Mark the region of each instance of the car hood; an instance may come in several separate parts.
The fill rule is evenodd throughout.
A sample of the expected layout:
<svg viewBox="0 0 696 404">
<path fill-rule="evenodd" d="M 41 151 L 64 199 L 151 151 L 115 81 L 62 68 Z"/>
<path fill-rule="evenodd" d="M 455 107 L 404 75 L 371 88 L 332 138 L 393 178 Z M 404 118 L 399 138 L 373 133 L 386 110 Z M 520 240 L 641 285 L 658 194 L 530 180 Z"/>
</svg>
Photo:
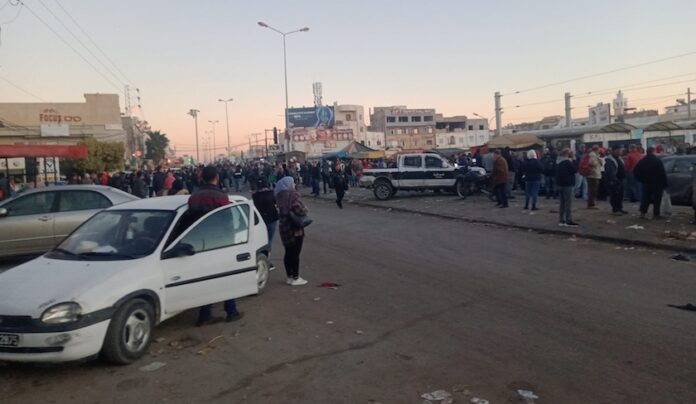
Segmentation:
<svg viewBox="0 0 696 404">
<path fill-rule="evenodd" d="M 105 292 L 109 290 L 108 280 L 124 274 L 125 270 L 135 263 L 131 261 L 83 261 L 50 259 L 42 256 L 0 274 L 0 315 L 10 315 L 40 317 L 44 310 L 53 305 L 68 301 L 77 301 L 82 307 L 83 313 L 88 313 L 103 307 L 94 307 L 95 302 L 81 301 L 81 297 L 85 292 L 95 288 L 104 288 Z"/>
</svg>

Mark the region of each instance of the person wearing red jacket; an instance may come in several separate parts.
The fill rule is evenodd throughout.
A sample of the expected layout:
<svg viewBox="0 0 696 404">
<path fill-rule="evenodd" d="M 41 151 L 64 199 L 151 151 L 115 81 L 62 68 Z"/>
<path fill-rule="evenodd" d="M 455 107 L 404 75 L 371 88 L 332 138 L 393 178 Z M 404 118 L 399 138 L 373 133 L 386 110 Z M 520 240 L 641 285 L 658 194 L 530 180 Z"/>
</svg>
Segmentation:
<svg viewBox="0 0 696 404">
<path fill-rule="evenodd" d="M 628 154 L 624 157 L 624 164 L 626 172 L 626 189 L 630 202 L 634 203 L 639 201 L 641 196 L 641 184 L 635 177 L 634 170 L 639 161 L 645 156 L 636 145 L 630 145 Z"/>
</svg>

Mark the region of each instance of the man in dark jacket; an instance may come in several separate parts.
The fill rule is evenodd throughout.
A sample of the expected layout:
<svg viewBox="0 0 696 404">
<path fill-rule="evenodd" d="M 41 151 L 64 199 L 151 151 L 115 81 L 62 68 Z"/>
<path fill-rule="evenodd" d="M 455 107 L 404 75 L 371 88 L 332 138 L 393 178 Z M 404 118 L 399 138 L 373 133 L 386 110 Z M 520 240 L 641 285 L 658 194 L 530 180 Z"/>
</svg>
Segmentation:
<svg viewBox="0 0 696 404">
<path fill-rule="evenodd" d="M 623 210 L 624 188 L 624 181 L 626 176 L 626 172 L 622 156 L 622 146 L 613 146 L 610 153 L 605 159 L 605 169 L 604 173 L 609 192 L 610 199 L 610 203 L 612 207 L 612 211 L 614 215 L 621 215 L 629 213 Z"/>
<path fill-rule="evenodd" d="M 166 175 L 162 170 L 162 166 L 157 166 L 155 173 L 153 174 L 152 183 L 152 188 L 156 196 L 164 196 L 164 184 Z"/>
<path fill-rule="evenodd" d="M 190 222 L 194 222 L 209 212 L 223 206 L 230 204 L 228 195 L 219 188 L 220 178 L 217 168 L 213 166 L 206 166 L 202 172 L 202 177 L 204 184 L 189 197 L 188 204 L 189 208 L 187 213 L 191 215 Z M 226 322 L 237 321 L 242 318 L 245 313 L 237 311 L 235 300 L 231 299 L 224 302 L 224 308 L 227 314 Z M 200 307 L 197 326 L 201 326 L 214 322 L 212 315 L 212 304 Z"/>
<path fill-rule="evenodd" d="M 640 207 L 641 218 L 645 218 L 649 205 L 653 203 L 653 219 L 660 219 L 660 208 L 663 192 L 667 185 L 667 178 L 663 163 L 655 154 L 655 147 L 648 147 L 646 156 L 638 162 L 634 170 L 634 174 L 636 178 L 642 185 L 642 191 Z"/>
<path fill-rule="evenodd" d="M 572 154 L 568 148 L 561 150 L 559 161 L 556 168 L 556 182 L 559 193 L 559 226 L 564 227 L 568 226 L 573 227 L 579 226 L 572 219 L 572 202 L 575 186 L 575 176 L 577 169 L 574 163 Z"/>
<path fill-rule="evenodd" d="M 140 198 L 146 198 L 148 195 L 148 188 L 143 179 L 143 174 L 141 171 L 137 171 L 133 177 L 132 190 L 132 194 Z"/>
</svg>

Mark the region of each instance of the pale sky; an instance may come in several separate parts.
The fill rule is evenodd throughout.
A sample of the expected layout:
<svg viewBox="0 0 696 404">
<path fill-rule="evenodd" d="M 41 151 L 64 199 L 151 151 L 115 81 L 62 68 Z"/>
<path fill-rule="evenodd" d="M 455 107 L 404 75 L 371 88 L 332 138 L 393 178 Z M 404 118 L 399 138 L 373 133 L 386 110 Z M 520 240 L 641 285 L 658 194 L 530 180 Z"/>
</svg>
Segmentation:
<svg viewBox="0 0 696 404">
<path fill-rule="evenodd" d="M 310 32 L 288 35 L 288 72 L 290 105 L 312 105 L 312 82 L 323 83 L 325 103 L 363 104 L 367 116 L 369 107 L 391 105 L 436 109 L 443 114 L 494 117 L 493 93 L 500 90 L 503 94 L 696 51 L 693 34 L 696 0 L 572 1 L 546 0 L 428 1 L 398 0 L 321 1 L 123 0 L 58 0 L 127 77 L 114 78 L 48 13 L 42 2 L 88 45 L 92 46 L 53 0 L 23 0 L 26 5 L 15 20 L 18 7 L 6 0 L 0 0 L 0 102 L 35 102 L 40 100 L 9 85 L 2 77 L 43 100 L 54 102 L 76 102 L 87 92 L 116 93 L 127 82 L 141 89 L 144 118 L 156 129 L 166 132 L 181 154 L 193 153 L 195 142 L 192 118 L 185 113 L 192 108 L 200 109 L 199 134 L 212 129 L 207 120 L 220 120 L 216 132 L 218 152 L 223 152 L 226 143 L 224 106 L 217 98 L 235 98 L 229 107 L 232 144 L 248 144 L 248 134 L 283 124 L 284 95 L 281 36 L 256 24 L 261 20 L 285 32 L 309 26 Z M 563 93 L 574 93 L 574 117 L 587 116 L 587 105 L 611 101 L 613 94 L 579 98 L 586 92 L 632 86 L 624 91 L 632 107 L 662 109 L 692 85 L 696 91 L 696 54 L 531 92 L 503 96 L 503 123 L 535 120 L 547 115 L 563 115 Z M 42 18 L 115 84 L 110 84 L 40 22 L 29 10 Z"/>
</svg>

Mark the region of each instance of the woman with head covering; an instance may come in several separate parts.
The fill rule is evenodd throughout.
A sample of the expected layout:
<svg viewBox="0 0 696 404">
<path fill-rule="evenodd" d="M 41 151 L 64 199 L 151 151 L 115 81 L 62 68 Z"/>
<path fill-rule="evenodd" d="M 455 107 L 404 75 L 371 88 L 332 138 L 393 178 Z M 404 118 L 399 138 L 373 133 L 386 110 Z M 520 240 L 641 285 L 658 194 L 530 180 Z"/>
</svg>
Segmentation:
<svg viewBox="0 0 696 404">
<path fill-rule="evenodd" d="M 255 206 L 262 217 L 267 228 L 268 236 L 268 253 L 270 258 L 272 243 L 276 229 L 277 229 L 279 218 L 275 197 L 268 180 L 265 178 L 260 178 L 257 182 L 256 192 L 253 193 L 252 198 Z M 272 263 L 270 266 L 270 270 L 276 269 Z"/>
<path fill-rule="evenodd" d="M 541 164 L 537 158 L 536 150 L 529 150 L 527 153 L 527 159 L 524 166 L 525 178 L 525 204 L 524 208 L 525 210 L 529 209 L 529 204 L 531 199 L 532 205 L 531 210 L 539 210 L 536 206 L 541 180 L 541 176 L 543 169 Z"/>
<path fill-rule="evenodd" d="M 299 274 L 300 255 L 302 248 L 304 236 L 304 229 L 295 227 L 289 215 L 291 211 L 299 216 L 307 216 L 307 210 L 301 201 L 299 193 L 295 189 L 294 177 L 286 176 L 279 181 L 276 186 L 274 192 L 279 213 L 280 221 L 280 236 L 285 249 L 284 264 L 286 269 L 287 277 L 286 283 L 293 286 L 299 286 L 304 285 L 308 282 L 301 278 Z"/>
</svg>

